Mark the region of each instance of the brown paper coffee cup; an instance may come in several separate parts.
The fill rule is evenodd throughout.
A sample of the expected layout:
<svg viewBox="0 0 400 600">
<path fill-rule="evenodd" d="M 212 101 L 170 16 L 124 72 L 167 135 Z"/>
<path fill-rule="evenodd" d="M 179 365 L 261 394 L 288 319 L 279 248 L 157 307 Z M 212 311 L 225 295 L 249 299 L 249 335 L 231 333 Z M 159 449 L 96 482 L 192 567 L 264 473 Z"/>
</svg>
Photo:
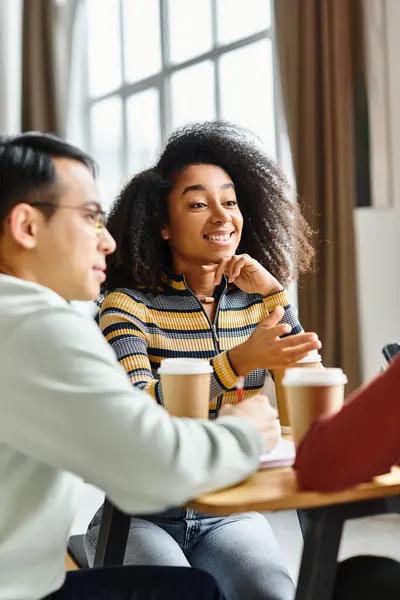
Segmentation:
<svg viewBox="0 0 400 600">
<path fill-rule="evenodd" d="M 285 373 L 288 368 L 320 368 L 322 359 L 317 351 L 311 351 L 305 358 L 298 362 L 283 368 L 273 369 L 277 406 L 281 428 L 289 428 L 289 420 L 285 389 L 282 383 Z"/>
<path fill-rule="evenodd" d="M 164 407 L 172 416 L 208 419 L 210 384 L 210 380 L 213 369 L 208 361 L 200 359 L 192 359 L 179 358 L 175 359 L 166 359 L 162 361 L 158 372 L 161 378 Z"/>
<path fill-rule="evenodd" d="M 332 368 L 322 369 L 314 369 L 294 368 L 287 370 L 282 383 L 285 388 L 289 420 L 294 441 L 297 446 L 306 432 L 314 421 L 321 416 L 335 413 L 340 410 L 344 402 L 344 387 L 347 382 L 347 378 L 341 369 Z"/>
</svg>

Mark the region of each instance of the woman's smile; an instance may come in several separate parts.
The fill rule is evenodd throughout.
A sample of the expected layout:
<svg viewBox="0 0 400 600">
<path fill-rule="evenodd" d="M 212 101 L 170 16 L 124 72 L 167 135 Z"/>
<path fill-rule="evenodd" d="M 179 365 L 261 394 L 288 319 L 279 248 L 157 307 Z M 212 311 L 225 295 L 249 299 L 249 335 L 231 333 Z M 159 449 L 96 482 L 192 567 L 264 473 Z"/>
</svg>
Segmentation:
<svg viewBox="0 0 400 600">
<path fill-rule="evenodd" d="M 208 242 L 220 246 L 230 246 L 233 240 L 232 239 L 236 232 L 236 230 L 225 231 L 223 230 L 219 230 L 204 234 L 203 233 L 203 238 Z"/>
</svg>

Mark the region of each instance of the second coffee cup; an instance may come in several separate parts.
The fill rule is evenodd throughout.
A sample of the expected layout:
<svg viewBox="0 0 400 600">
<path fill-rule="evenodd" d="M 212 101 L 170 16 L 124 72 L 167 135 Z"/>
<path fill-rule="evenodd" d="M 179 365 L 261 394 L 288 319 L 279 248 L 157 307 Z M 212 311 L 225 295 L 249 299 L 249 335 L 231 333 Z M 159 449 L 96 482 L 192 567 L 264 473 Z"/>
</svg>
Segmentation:
<svg viewBox="0 0 400 600">
<path fill-rule="evenodd" d="M 344 387 L 348 379 L 341 369 L 337 368 L 315 369 L 293 368 L 287 370 L 282 383 L 286 390 L 286 398 L 290 425 L 294 441 L 297 446 L 307 430 L 318 417 L 335 413 L 340 410 L 344 402 Z"/>
<path fill-rule="evenodd" d="M 158 371 L 161 378 L 164 405 L 166 409 L 172 416 L 208 419 L 209 401 L 211 373 L 213 369 L 208 361 L 200 359 L 180 358 L 164 359 Z"/>
<path fill-rule="evenodd" d="M 285 388 L 283 387 L 282 382 L 287 369 L 292 368 L 320 368 L 321 366 L 322 359 L 317 350 L 310 352 L 305 358 L 296 363 L 286 366 L 288 367 L 274 369 L 274 380 L 278 412 L 281 425 L 283 432 L 288 433 L 287 429 L 289 426 L 289 420 Z"/>
</svg>

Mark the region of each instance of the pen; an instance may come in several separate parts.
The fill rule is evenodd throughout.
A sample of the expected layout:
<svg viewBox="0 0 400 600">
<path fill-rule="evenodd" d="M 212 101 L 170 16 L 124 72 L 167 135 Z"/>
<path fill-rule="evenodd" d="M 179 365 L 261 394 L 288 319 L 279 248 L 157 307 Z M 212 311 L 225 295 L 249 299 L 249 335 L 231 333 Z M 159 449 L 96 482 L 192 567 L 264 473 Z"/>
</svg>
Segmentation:
<svg viewBox="0 0 400 600">
<path fill-rule="evenodd" d="M 239 403 L 243 400 L 244 388 L 244 377 L 240 376 L 239 375 L 238 380 L 236 386 L 237 403 Z"/>
</svg>

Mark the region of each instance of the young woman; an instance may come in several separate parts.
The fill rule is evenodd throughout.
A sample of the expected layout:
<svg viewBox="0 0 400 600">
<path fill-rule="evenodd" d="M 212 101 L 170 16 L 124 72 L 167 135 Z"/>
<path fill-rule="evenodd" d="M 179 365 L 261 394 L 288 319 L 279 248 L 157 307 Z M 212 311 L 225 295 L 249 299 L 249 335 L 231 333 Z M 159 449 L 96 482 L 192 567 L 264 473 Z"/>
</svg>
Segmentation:
<svg viewBox="0 0 400 600">
<path fill-rule="evenodd" d="M 290 197 L 285 177 L 247 132 L 226 123 L 218 122 L 190 125 L 177 131 L 170 139 L 156 165 L 134 177 L 121 193 L 112 210 L 107 226 L 117 242 L 117 251 L 109 261 L 100 318 L 100 327 L 126 370 L 133 385 L 146 390 L 162 405 L 162 387 L 156 375 L 161 360 L 167 357 L 197 357 L 210 360 L 214 369 L 210 391 L 210 419 L 229 412 L 236 399 L 235 387 L 239 376 L 245 377 L 244 396 L 249 397 L 262 391 L 267 371 L 295 362 L 320 346 L 317 334 L 303 332 L 295 310 L 289 303 L 284 288 L 297 272 L 309 269 L 314 254 L 309 242 L 311 231 Z M 130 564 L 151 564 L 196 566 L 215 575 L 228 600 L 290 600 L 294 587 L 284 563 L 283 557 L 265 517 L 255 513 L 219 518 L 197 514 L 193 511 L 174 508 L 166 513 L 133 519 L 125 561 Z M 87 556 L 93 560 L 101 516 L 100 510 L 90 524 L 86 539 Z M 271 419 L 271 436 L 276 435 L 273 415 Z"/>
</svg>

